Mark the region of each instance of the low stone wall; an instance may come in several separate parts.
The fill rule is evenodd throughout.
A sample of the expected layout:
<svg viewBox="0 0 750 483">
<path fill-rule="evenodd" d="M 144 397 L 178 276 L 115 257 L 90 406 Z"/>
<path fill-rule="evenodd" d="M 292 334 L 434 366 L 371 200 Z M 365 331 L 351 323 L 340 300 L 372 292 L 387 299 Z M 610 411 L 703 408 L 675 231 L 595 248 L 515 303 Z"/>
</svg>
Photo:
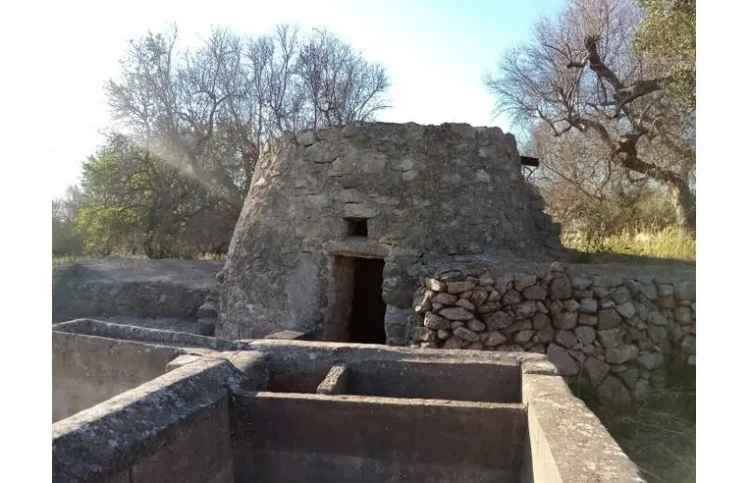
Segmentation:
<svg viewBox="0 0 750 483">
<path fill-rule="evenodd" d="M 674 279 L 650 276 L 647 269 L 638 274 L 604 274 L 595 268 L 566 267 L 554 262 L 544 273 L 505 273 L 497 276 L 490 271 L 452 269 L 426 279 L 415 295 L 416 326 L 412 332 L 412 344 L 425 348 L 468 349 L 503 351 L 527 351 L 547 354 L 563 376 L 580 379 L 591 384 L 602 401 L 618 405 L 626 405 L 646 398 L 651 388 L 663 383 L 668 362 L 695 365 L 696 333 L 694 273 L 674 271 Z"/>
<path fill-rule="evenodd" d="M 103 259 L 87 260 L 53 269 L 52 282 L 52 321 L 57 322 L 86 317 L 107 317 L 128 316 L 134 318 L 172 318 L 180 320 L 194 320 L 207 317 L 200 310 L 206 300 L 212 298 L 216 285 L 216 274 L 222 267 L 222 262 L 206 261 L 159 260 L 108 257 Z M 215 312 L 208 317 L 216 318 Z"/>
</svg>

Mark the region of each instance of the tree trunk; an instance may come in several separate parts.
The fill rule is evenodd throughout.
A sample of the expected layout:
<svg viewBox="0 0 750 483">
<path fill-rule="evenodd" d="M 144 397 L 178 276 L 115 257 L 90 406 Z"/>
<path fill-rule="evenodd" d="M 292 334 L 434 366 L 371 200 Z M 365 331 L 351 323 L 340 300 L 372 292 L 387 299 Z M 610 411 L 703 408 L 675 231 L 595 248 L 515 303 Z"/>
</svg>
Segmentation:
<svg viewBox="0 0 750 483">
<path fill-rule="evenodd" d="M 694 238 L 696 233 L 695 195 L 691 192 L 688 181 L 675 172 L 644 161 L 638 157 L 636 145 L 637 137 L 626 137 L 619 140 L 614 150 L 612 158 L 617 163 L 626 168 L 648 176 L 666 186 L 671 192 L 678 225 Z"/>
<path fill-rule="evenodd" d="M 696 208 L 695 197 L 685 182 L 671 186 L 673 203 L 676 212 L 678 225 L 693 237 L 696 237 Z"/>
</svg>

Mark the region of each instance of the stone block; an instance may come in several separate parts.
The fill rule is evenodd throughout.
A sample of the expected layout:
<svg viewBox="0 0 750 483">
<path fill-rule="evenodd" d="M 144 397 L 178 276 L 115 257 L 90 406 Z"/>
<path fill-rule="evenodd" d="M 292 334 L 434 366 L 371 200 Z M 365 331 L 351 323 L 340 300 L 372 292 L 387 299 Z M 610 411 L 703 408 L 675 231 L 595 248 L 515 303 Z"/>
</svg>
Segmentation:
<svg viewBox="0 0 750 483">
<path fill-rule="evenodd" d="M 523 290 L 523 296 L 528 300 L 543 300 L 547 297 L 547 292 L 545 288 L 539 285 L 535 284 Z"/>
<path fill-rule="evenodd" d="M 600 330 L 606 330 L 615 328 L 619 326 L 622 321 L 621 317 L 615 309 L 605 309 L 599 311 L 598 316 L 598 326 Z"/>
<path fill-rule="evenodd" d="M 479 336 L 475 332 L 463 327 L 459 327 L 453 330 L 455 336 L 465 341 L 471 342 L 475 342 L 479 341 Z"/>
<path fill-rule="evenodd" d="M 534 330 L 521 330 L 515 334 L 514 338 L 514 342 L 520 344 L 524 344 L 530 341 L 534 334 Z"/>
<path fill-rule="evenodd" d="M 623 343 L 623 335 L 624 335 L 620 329 L 612 329 L 608 330 L 600 330 L 597 334 L 598 338 L 602 345 L 606 348 L 613 348 L 619 346 Z"/>
<path fill-rule="evenodd" d="M 555 341 L 562 346 L 566 348 L 571 349 L 575 347 L 578 342 L 578 338 L 573 332 L 566 330 L 561 330 L 556 333 Z"/>
<path fill-rule="evenodd" d="M 596 326 L 598 323 L 598 316 L 594 314 L 589 314 L 579 313 L 578 318 L 578 323 L 582 325 L 592 326 Z"/>
<path fill-rule="evenodd" d="M 625 286 L 620 286 L 615 290 L 611 293 L 611 297 L 616 304 L 623 304 L 630 300 L 631 295 L 629 290 Z"/>
<path fill-rule="evenodd" d="M 446 291 L 451 294 L 459 294 L 463 292 L 470 291 L 475 288 L 477 282 L 471 281 L 456 281 L 454 282 L 447 282 L 447 286 Z"/>
<path fill-rule="evenodd" d="M 520 293 L 513 289 L 509 289 L 511 290 L 506 291 L 501 300 L 504 305 L 514 305 L 519 303 L 522 301 L 522 297 Z"/>
<path fill-rule="evenodd" d="M 532 320 L 533 328 L 536 330 L 540 330 L 548 328 L 551 324 L 551 320 L 546 314 L 540 313 L 536 313 Z"/>
<path fill-rule="evenodd" d="M 466 298 L 462 298 L 455 302 L 457 306 L 462 307 L 468 311 L 473 312 L 475 311 L 475 306 Z"/>
<path fill-rule="evenodd" d="M 537 279 L 536 275 L 522 275 L 514 280 L 513 285 L 515 289 L 520 292 L 535 285 Z"/>
<path fill-rule="evenodd" d="M 443 292 L 440 292 L 433 296 L 431 300 L 434 303 L 445 305 L 453 305 L 457 302 L 458 298 L 457 296 Z"/>
<path fill-rule="evenodd" d="M 553 343 L 548 346 L 547 353 L 550 362 L 555 365 L 560 375 L 569 376 L 577 375 L 579 372 L 579 363 L 570 355 L 566 349 Z"/>
<path fill-rule="evenodd" d="M 632 302 L 628 301 L 615 306 L 616 311 L 623 317 L 627 319 L 631 318 L 636 315 L 636 310 Z"/>
<path fill-rule="evenodd" d="M 586 326 L 580 326 L 575 328 L 575 333 L 578 339 L 583 344 L 592 344 L 596 339 L 596 332 L 593 328 Z"/>
<path fill-rule="evenodd" d="M 488 333 L 489 335 L 484 342 L 485 346 L 494 347 L 504 343 L 507 341 L 507 337 L 497 331 L 493 331 Z"/>
<path fill-rule="evenodd" d="M 569 278 L 566 276 L 562 276 L 552 280 L 549 287 L 549 295 L 550 299 L 555 300 L 569 299 L 572 295 L 572 287 Z"/>
<path fill-rule="evenodd" d="M 648 353 L 643 353 L 638 356 L 638 364 L 645 369 L 650 371 L 656 369 L 662 365 L 664 361 L 664 357 L 661 353 L 653 352 L 646 352 Z"/>
<path fill-rule="evenodd" d="M 463 307 L 450 307 L 442 309 L 438 314 L 447 319 L 454 321 L 467 321 L 473 319 L 474 315 Z"/>
<path fill-rule="evenodd" d="M 631 345 L 624 345 L 626 346 L 612 347 L 608 348 L 606 352 L 606 359 L 608 363 L 613 364 L 624 364 L 624 363 L 634 359 L 638 356 L 639 352 L 638 347 Z"/>
<path fill-rule="evenodd" d="M 553 316 L 553 324 L 557 329 L 561 329 L 565 330 L 572 329 L 577 325 L 578 314 L 569 312 L 561 312 Z"/>
<path fill-rule="evenodd" d="M 475 332 L 481 332 L 485 330 L 486 329 L 486 325 L 480 321 L 476 319 L 471 319 L 467 324 L 467 328 Z"/>
<path fill-rule="evenodd" d="M 425 278 L 425 287 L 430 290 L 434 292 L 443 292 L 446 290 L 446 286 L 445 282 L 432 278 Z"/>
<path fill-rule="evenodd" d="M 502 311 L 498 311 L 489 316 L 484 318 L 485 322 L 489 329 L 503 329 L 509 327 L 513 322 L 513 318 L 509 315 Z"/>
<path fill-rule="evenodd" d="M 581 299 L 579 307 L 579 312 L 587 314 L 596 314 L 598 309 L 598 304 L 597 300 L 591 298 Z"/>
<path fill-rule="evenodd" d="M 450 321 L 442 316 L 435 314 L 429 311 L 425 316 L 423 324 L 427 328 L 434 330 L 448 329 L 450 326 Z"/>
</svg>

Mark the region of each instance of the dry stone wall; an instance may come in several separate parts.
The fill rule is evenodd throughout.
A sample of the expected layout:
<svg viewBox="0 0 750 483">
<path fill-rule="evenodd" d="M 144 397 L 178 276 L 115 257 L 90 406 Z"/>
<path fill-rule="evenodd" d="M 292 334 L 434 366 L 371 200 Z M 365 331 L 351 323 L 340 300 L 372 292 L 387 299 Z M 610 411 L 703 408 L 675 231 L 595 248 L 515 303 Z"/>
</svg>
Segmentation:
<svg viewBox="0 0 750 483">
<path fill-rule="evenodd" d="M 507 273 L 496 277 L 489 271 L 451 269 L 426 279 L 415 295 L 414 304 L 416 325 L 412 333 L 412 344 L 425 348 L 438 348 L 533 352 L 546 353 L 561 375 L 591 384 L 602 401 L 623 406 L 645 399 L 652 388 L 662 384 L 669 364 L 695 365 L 696 340 L 695 293 L 694 277 L 668 279 L 642 275 L 636 278 L 572 271 L 556 261 L 543 273 Z"/>
</svg>

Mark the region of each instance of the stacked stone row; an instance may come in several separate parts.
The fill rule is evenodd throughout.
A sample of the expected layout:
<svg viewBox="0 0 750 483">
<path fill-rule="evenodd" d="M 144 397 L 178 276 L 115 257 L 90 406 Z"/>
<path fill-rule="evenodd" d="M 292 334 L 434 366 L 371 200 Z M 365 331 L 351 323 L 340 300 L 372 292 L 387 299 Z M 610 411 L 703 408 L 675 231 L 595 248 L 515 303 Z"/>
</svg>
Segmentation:
<svg viewBox="0 0 750 483">
<path fill-rule="evenodd" d="M 417 326 L 413 332 L 413 345 L 426 348 L 545 352 L 562 375 L 591 383 L 601 400 L 623 405 L 645 399 L 652 388 L 663 384 L 667 362 L 672 360 L 695 365 L 695 301 L 694 284 L 689 281 L 677 282 L 651 279 L 625 280 L 619 277 L 572 275 L 559 263 L 553 263 L 546 274 L 509 274 L 495 279 L 489 273 L 469 274 L 454 271 L 426 279 L 416 294 L 414 304 Z"/>
</svg>

